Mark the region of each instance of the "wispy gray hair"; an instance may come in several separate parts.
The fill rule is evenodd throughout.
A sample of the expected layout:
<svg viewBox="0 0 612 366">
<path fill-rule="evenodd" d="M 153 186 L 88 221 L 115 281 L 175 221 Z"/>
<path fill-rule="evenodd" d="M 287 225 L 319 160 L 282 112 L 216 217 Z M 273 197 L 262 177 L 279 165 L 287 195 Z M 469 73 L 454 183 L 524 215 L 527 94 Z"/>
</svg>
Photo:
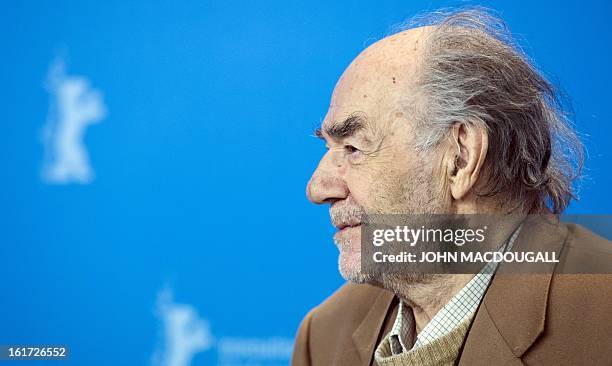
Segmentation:
<svg viewBox="0 0 612 366">
<path fill-rule="evenodd" d="M 575 195 L 572 188 L 572 181 L 579 176 L 583 159 L 583 146 L 570 125 L 568 110 L 561 94 L 537 69 L 513 39 L 505 23 L 483 7 L 453 11 L 440 11 L 420 17 L 403 26 L 402 30 L 419 26 L 432 26 L 425 39 L 422 63 L 417 77 L 416 86 L 419 101 L 415 117 L 418 134 L 417 148 L 427 149 L 436 145 L 446 137 L 454 123 L 481 124 L 488 131 L 489 145 L 484 167 L 486 183 L 479 196 L 495 196 L 499 194 L 512 210 L 541 211 L 547 208 L 556 213 L 561 213 Z"/>
</svg>

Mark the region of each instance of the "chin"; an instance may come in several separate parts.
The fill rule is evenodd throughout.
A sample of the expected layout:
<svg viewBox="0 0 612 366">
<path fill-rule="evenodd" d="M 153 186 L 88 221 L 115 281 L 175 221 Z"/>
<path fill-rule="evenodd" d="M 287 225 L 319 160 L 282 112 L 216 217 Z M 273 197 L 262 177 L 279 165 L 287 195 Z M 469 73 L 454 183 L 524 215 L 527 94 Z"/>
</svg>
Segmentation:
<svg viewBox="0 0 612 366">
<path fill-rule="evenodd" d="M 347 281 L 359 284 L 374 284 L 372 276 L 361 272 L 361 266 L 360 253 L 349 253 L 341 252 L 339 256 L 339 261 L 338 265 L 339 271 L 342 277 Z"/>
</svg>

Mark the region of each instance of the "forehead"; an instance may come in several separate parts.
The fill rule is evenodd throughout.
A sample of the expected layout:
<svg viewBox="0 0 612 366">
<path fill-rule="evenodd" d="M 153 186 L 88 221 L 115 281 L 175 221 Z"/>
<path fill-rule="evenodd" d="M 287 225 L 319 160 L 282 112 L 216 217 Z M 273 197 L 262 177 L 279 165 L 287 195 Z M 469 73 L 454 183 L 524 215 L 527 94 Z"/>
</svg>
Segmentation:
<svg viewBox="0 0 612 366">
<path fill-rule="evenodd" d="M 355 113 L 361 113 L 367 116 L 370 122 L 374 123 L 387 113 L 391 112 L 399 107 L 403 98 L 413 90 L 412 84 L 417 70 L 419 55 L 423 42 L 423 33 L 421 29 L 413 29 L 386 38 L 372 45 L 362 52 L 347 68 L 337 83 L 331 98 L 329 109 L 323 124 L 328 124 L 343 120 Z"/>
</svg>

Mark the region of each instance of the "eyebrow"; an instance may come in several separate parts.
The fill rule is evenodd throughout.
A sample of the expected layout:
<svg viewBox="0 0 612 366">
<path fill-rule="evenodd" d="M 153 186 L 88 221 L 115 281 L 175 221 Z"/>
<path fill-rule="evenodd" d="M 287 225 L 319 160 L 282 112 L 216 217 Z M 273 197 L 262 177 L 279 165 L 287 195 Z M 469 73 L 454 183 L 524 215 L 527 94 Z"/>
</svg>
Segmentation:
<svg viewBox="0 0 612 366">
<path fill-rule="evenodd" d="M 361 112 L 355 112 L 341 122 L 333 122 L 326 126 L 315 130 L 314 135 L 323 140 L 324 138 L 323 132 L 331 138 L 335 140 L 343 139 L 352 136 L 367 126 L 367 118 L 365 114 Z"/>
</svg>

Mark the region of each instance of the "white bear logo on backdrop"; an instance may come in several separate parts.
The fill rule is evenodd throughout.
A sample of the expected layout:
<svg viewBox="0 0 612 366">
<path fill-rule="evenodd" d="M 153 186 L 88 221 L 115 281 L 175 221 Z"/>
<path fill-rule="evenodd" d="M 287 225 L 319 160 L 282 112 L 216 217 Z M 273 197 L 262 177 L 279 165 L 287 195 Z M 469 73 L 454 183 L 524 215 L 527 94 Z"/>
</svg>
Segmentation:
<svg viewBox="0 0 612 366">
<path fill-rule="evenodd" d="M 79 183 L 88 183 L 92 181 L 94 176 L 93 170 L 90 165 L 88 153 L 83 141 L 85 130 L 90 124 L 101 122 L 106 117 L 106 110 L 101 93 L 91 87 L 88 79 L 81 76 L 67 76 L 65 70 L 65 65 L 62 59 L 57 59 L 51 66 L 47 79 L 47 88 L 51 95 L 49 111 L 46 124 L 43 130 L 43 141 L 45 149 L 45 154 L 42 175 L 44 182 L 56 184 Z"/>
<path fill-rule="evenodd" d="M 194 355 L 199 352 L 209 349 L 213 343 L 213 337 L 210 331 L 209 323 L 205 320 L 200 318 L 196 309 L 192 306 L 185 304 L 178 304 L 173 301 L 173 295 L 171 290 L 167 288 L 158 293 L 157 312 L 162 324 L 164 336 L 163 347 L 157 350 L 153 357 L 153 365 L 160 366 L 189 366 Z"/>
<path fill-rule="evenodd" d="M 172 290 L 168 286 L 159 292 L 155 312 L 160 322 L 160 339 L 152 358 L 152 366 L 191 366 L 195 355 L 202 352 L 216 349 L 216 366 L 284 366 L 289 363 L 293 346 L 293 339 L 277 336 L 262 338 L 226 337 L 228 336 L 213 337 L 210 324 L 206 319 L 201 318 L 195 306 L 175 302 Z"/>
</svg>

